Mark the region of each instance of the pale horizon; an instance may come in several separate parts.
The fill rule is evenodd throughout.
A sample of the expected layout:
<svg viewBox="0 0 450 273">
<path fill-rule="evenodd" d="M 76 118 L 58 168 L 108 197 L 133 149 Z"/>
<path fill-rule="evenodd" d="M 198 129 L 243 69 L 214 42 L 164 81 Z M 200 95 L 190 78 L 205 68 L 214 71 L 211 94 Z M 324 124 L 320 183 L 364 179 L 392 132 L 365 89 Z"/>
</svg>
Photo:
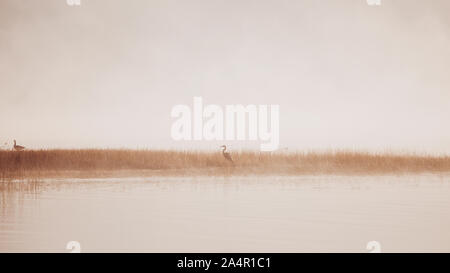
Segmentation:
<svg viewBox="0 0 450 273">
<path fill-rule="evenodd" d="M 206 104 L 280 104 L 280 137 L 279 150 L 341 150 L 384 151 L 450 154 L 450 128 L 447 124 L 450 116 L 450 20 L 447 15 L 450 5 L 449 1 L 383 1 L 380 7 L 369 7 L 365 0 L 329 1 L 277 1 L 228 3 L 220 1 L 131 1 L 82 0 L 81 7 L 68 6 L 65 0 L 31 1 L 4 0 L 0 2 L 0 125 L 0 146 L 7 142 L 10 148 L 14 140 L 30 149 L 81 148 L 180 149 L 218 150 L 220 145 L 227 144 L 232 149 L 258 149 L 260 142 L 175 141 L 171 138 L 170 129 L 174 121 L 170 114 L 173 106 L 179 104 L 192 105 L 193 96 L 202 96 Z"/>
</svg>

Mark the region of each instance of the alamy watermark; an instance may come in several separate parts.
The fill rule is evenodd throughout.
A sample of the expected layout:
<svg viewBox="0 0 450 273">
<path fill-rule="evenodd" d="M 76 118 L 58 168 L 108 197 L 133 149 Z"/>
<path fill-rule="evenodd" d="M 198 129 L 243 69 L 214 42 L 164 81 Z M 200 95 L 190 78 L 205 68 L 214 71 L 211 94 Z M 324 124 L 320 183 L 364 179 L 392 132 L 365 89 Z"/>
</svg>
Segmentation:
<svg viewBox="0 0 450 273">
<path fill-rule="evenodd" d="M 383 252 L 381 250 L 381 246 L 380 242 L 376 241 L 369 241 L 366 246 L 366 249 L 369 250 L 370 253 L 379 253 Z"/>
<path fill-rule="evenodd" d="M 81 4 L 81 0 L 66 0 L 67 5 L 72 6 L 80 6 Z"/>
<path fill-rule="evenodd" d="M 371 6 L 377 6 L 381 5 L 381 0 L 366 0 L 368 5 Z"/>
<path fill-rule="evenodd" d="M 260 148 L 261 151 L 274 151 L 278 149 L 279 143 L 279 105 L 228 105 L 224 107 L 212 104 L 204 106 L 202 97 L 194 97 L 193 102 L 193 109 L 187 105 L 177 105 L 172 108 L 171 115 L 174 118 L 178 118 L 174 122 L 171 129 L 171 135 L 174 140 L 240 140 L 261 141 Z"/>
<path fill-rule="evenodd" d="M 69 241 L 66 245 L 66 249 L 71 251 L 69 252 L 71 253 L 81 253 L 81 244 L 77 241 Z"/>
</svg>

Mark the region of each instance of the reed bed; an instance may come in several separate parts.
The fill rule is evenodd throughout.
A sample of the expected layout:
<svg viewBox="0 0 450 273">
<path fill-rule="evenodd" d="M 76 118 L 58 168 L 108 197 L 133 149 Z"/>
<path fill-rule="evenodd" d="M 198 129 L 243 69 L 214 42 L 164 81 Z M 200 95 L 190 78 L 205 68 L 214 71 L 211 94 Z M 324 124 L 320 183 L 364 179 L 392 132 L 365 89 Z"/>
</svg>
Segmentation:
<svg viewBox="0 0 450 273">
<path fill-rule="evenodd" d="M 450 173 L 450 157 L 425 155 L 355 152 L 342 151 L 320 152 L 272 153 L 246 151 L 231 153 L 235 163 L 228 162 L 219 152 L 152 150 L 123 150 L 87 149 L 85 150 L 31 150 L 19 152 L 9 151 L 0 151 L 0 180 L 38 176 L 44 176 L 51 173 L 67 174 L 74 173 L 112 173 L 120 171 L 136 172 L 145 171 L 146 175 L 156 174 L 163 175 L 182 174 L 210 175 L 231 174 L 248 175 L 257 174 L 297 175 L 306 174 L 379 174 L 430 173 Z"/>
</svg>

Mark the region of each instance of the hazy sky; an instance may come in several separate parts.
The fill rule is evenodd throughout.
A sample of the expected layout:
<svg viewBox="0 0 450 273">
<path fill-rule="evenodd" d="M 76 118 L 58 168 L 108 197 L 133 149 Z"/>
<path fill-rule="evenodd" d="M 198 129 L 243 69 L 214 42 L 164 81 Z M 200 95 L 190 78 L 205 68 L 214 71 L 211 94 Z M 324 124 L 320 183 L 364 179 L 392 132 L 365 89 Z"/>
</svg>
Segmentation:
<svg viewBox="0 0 450 273">
<path fill-rule="evenodd" d="M 32 148 L 116 147 L 137 148 L 217 148 L 218 142 L 174 142 L 169 134 L 173 121 L 170 115 L 172 107 L 177 104 L 192 104 L 193 96 L 202 96 L 205 104 L 280 104 L 280 148 L 303 149 L 352 148 L 368 150 L 383 149 L 450 153 L 450 0 L 383 0 L 380 7 L 368 6 L 365 0 L 292 0 L 288 1 L 272 0 L 204 0 L 200 1 L 188 0 L 81 0 L 81 7 L 68 6 L 65 0 L 0 0 L 0 144 L 17 139 L 19 143 Z M 233 147 L 259 147 L 259 142 L 251 143 L 231 143 Z"/>
</svg>

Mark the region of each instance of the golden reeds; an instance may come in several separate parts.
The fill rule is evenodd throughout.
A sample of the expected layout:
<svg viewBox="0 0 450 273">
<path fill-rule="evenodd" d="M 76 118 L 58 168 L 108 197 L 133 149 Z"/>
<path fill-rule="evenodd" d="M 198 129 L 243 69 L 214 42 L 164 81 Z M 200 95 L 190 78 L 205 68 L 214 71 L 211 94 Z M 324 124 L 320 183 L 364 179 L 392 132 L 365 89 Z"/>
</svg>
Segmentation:
<svg viewBox="0 0 450 273">
<path fill-rule="evenodd" d="M 0 151 L 0 180 L 28 177 L 38 174 L 45 176 L 47 172 L 76 172 L 80 173 L 125 171 L 155 171 L 160 175 L 171 174 L 178 172 L 187 175 L 191 173 L 208 175 L 219 174 L 284 174 L 288 175 L 305 174 L 394 174 L 431 172 L 429 173 L 450 173 L 450 156 L 437 156 L 404 154 L 400 155 L 387 153 L 378 154 L 374 153 L 338 151 L 317 153 L 318 152 L 299 153 L 270 153 L 246 151 L 231 153 L 236 164 L 231 164 L 224 159 L 220 152 L 146 150 L 113 150 L 87 149 L 85 150 L 32 150 L 19 152 L 7 151 Z"/>
</svg>

